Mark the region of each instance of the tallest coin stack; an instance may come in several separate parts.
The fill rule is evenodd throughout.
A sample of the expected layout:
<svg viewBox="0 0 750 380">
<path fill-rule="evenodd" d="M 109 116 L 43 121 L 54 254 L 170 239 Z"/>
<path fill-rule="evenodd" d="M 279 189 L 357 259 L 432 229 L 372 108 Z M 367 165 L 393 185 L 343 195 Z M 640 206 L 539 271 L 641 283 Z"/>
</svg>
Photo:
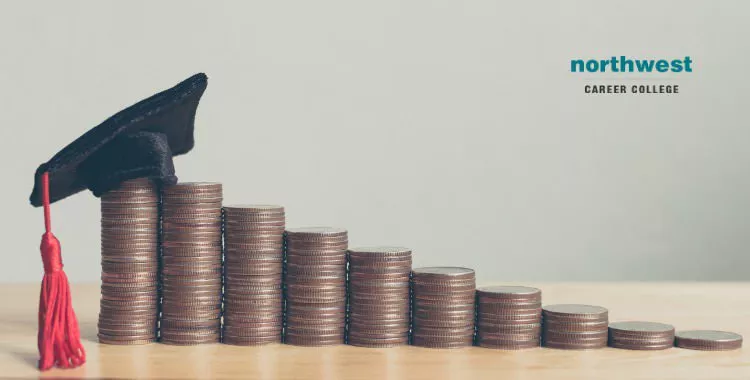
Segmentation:
<svg viewBox="0 0 750 380">
<path fill-rule="evenodd" d="M 156 337 L 158 310 L 158 252 L 159 196 L 157 186 L 147 179 L 143 178 L 124 182 L 117 188 L 103 195 L 101 199 L 102 278 L 100 312 L 98 326 L 98 337 L 100 342 L 112 344 L 142 344 L 154 341 Z"/>
<path fill-rule="evenodd" d="M 222 185 L 218 183 L 183 183 L 167 187 L 163 191 L 162 254 L 163 258 L 162 281 L 163 290 L 160 338 L 163 343 L 187 345 L 216 342 L 220 342 L 222 289 Z"/>
</svg>

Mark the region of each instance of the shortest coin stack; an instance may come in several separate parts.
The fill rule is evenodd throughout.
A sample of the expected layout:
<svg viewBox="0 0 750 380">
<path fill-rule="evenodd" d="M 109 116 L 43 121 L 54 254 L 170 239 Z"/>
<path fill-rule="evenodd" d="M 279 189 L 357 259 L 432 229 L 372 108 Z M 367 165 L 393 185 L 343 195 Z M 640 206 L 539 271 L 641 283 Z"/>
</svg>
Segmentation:
<svg viewBox="0 0 750 380">
<path fill-rule="evenodd" d="M 369 247 L 349 249 L 349 308 L 348 341 L 350 345 L 366 347 L 390 347 L 408 344 L 410 323 L 410 276 L 412 260 L 411 249 L 397 247 Z"/>
<path fill-rule="evenodd" d="M 720 351 L 733 350 L 741 348 L 743 339 L 741 335 L 732 332 L 709 330 L 688 330 L 675 333 L 675 344 L 677 347 L 696 350 L 711 351 Z"/>
<path fill-rule="evenodd" d="M 541 291 L 536 288 L 517 286 L 489 286 L 477 289 L 477 345 L 488 348 L 505 349 L 521 349 L 537 347 L 540 345 L 541 322 Z"/>
<path fill-rule="evenodd" d="M 675 330 L 672 325 L 652 322 L 632 321 L 626 322 L 617 322 L 609 324 L 609 346 L 616 348 L 635 350 L 661 350 L 670 348 L 674 346 L 674 334 Z"/>
<path fill-rule="evenodd" d="M 475 273 L 473 269 L 454 267 L 429 267 L 414 269 L 412 278 L 413 294 L 413 309 L 412 345 L 431 348 L 459 348 L 473 345 L 475 313 Z"/>
<path fill-rule="evenodd" d="M 608 309 L 599 306 L 568 304 L 547 305 L 543 309 L 543 345 L 550 348 L 579 350 L 584 349 L 596 349 L 606 347 L 608 339 Z"/>
</svg>

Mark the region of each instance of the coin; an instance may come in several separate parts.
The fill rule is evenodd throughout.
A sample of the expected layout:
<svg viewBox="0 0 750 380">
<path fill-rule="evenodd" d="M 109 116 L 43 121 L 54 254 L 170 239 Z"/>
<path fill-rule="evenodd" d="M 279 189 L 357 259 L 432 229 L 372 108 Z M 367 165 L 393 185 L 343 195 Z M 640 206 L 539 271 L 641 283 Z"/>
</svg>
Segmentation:
<svg viewBox="0 0 750 380">
<path fill-rule="evenodd" d="M 532 287 L 518 286 L 486 286 L 484 287 L 477 288 L 476 292 L 481 304 L 488 304 L 499 303 L 504 304 L 511 303 L 515 306 L 526 304 L 536 305 L 541 303 L 541 290 Z"/>
<path fill-rule="evenodd" d="M 604 320 L 602 321 L 580 322 L 573 322 L 566 320 L 560 322 L 554 319 L 548 318 L 544 320 L 545 329 L 552 331 L 586 332 L 589 331 L 605 331 L 608 327 L 608 321 Z"/>
<path fill-rule="evenodd" d="M 677 347 L 696 350 L 716 351 L 729 350 L 733 350 L 741 348 L 743 339 L 741 335 L 732 332 L 712 330 L 688 330 L 684 331 L 678 331 L 675 335 L 675 344 Z"/>
<path fill-rule="evenodd" d="M 576 321 L 591 320 L 608 320 L 608 309 L 599 306 L 578 304 L 558 304 L 556 305 L 548 305 L 543 308 L 544 316 L 547 318 L 553 318 L 556 320 L 572 320 Z"/>
<path fill-rule="evenodd" d="M 323 240 L 333 238 L 346 238 L 348 234 L 346 229 L 333 227 L 312 227 L 292 228 L 287 230 L 287 235 L 289 239 L 300 240 Z"/>
<path fill-rule="evenodd" d="M 608 346 L 615 348 L 633 350 L 646 350 L 648 351 L 669 349 L 674 347 L 674 342 L 663 343 L 659 343 L 639 342 L 636 344 L 630 344 L 620 341 L 610 341 Z"/>
<path fill-rule="evenodd" d="M 470 280 L 474 279 L 474 270 L 472 269 L 460 267 L 423 267 L 412 270 L 415 277 L 432 278 L 441 278 L 445 280 L 452 279 L 465 279 Z"/>
<path fill-rule="evenodd" d="M 571 342 L 549 341 L 543 340 L 543 346 L 550 348 L 569 350 L 588 350 L 604 348 L 607 344 L 607 340 L 592 342 Z"/>
<path fill-rule="evenodd" d="M 441 338 L 437 339 L 432 339 L 428 337 L 424 337 L 414 334 L 412 337 L 412 345 L 421 347 L 430 348 L 455 349 L 463 348 L 468 347 L 473 345 L 473 338 L 471 337 L 452 338 L 450 339 Z"/>
<path fill-rule="evenodd" d="M 632 336 L 642 336 L 646 337 L 659 336 L 663 334 L 669 336 L 673 336 L 675 330 L 673 326 L 668 324 L 652 322 L 634 321 L 629 321 L 625 322 L 616 322 L 608 324 L 610 332 L 618 335 L 619 336 L 627 335 Z"/>
<path fill-rule="evenodd" d="M 409 248 L 392 246 L 371 246 L 369 247 L 355 247 L 348 250 L 349 257 L 360 257 L 365 258 L 368 260 L 381 260 L 385 258 L 396 257 L 402 257 L 411 258 L 412 251 Z"/>
</svg>

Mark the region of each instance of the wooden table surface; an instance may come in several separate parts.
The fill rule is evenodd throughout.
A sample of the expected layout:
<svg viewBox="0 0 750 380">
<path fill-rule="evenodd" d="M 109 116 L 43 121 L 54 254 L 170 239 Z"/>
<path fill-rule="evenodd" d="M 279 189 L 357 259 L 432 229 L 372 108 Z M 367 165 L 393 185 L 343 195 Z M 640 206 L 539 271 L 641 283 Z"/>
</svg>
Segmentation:
<svg viewBox="0 0 750 380">
<path fill-rule="evenodd" d="M 171 378 L 358 379 L 568 379 L 750 379 L 750 347 L 728 352 L 703 352 L 676 348 L 657 352 L 640 352 L 607 348 L 593 351 L 567 351 L 542 348 L 515 352 L 493 350 L 476 347 L 454 350 L 440 350 L 412 347 L 384 349 L 369 349 L 346 346 L 311 348 L 277 345 L 258 347 L 237 347 L 218 344 L 190 347 L 179 347 L 156 344 L 141 346 L 109 346 L 96 343 L 96 324 L 98 311 L 99 285 L 73 285 L 73 296 L 88 357 L 87 365 L 73 370 L 53 370 L 43 373 L 41 377 L 91 378 Z M 610 309 L 610 321 L 629 320 L 646 320 L 671 323 L 678 329 L 728 329 L 750 338 L 750 283 L 603 283 L 533 284 L 543 290 L 544 303 L 586 303 L 604 306 Z M 0 285 L 0 378 L 28 378 L 40 376 L 35 367 L 37 356 L 36 347 L 38 285 Z"/>
</svg>

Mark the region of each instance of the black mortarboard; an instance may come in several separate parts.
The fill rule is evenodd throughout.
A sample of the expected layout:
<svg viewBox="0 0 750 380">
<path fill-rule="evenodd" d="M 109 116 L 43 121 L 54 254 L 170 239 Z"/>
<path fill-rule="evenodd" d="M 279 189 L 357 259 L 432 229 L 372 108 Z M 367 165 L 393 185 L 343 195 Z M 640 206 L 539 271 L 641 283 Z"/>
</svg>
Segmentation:
<svg viewBox="0 0 750 380">
<path fill-rule="evenodd" d="M 194 144 L 193 132 L 196 110 L 207 83 L 207 76 L 201 72 L 185 80 L 172 88 L 156 94 L 125 109 L 112 116 L 71 143 L 38 168 L 35 174 L 35 183 L 30 199 L 32 205 L 37 207 L 42 205 L 41 175 L 49 172 L 50 203 L 62 199 L 88 188 L 98 197 L 117 186 L 125 180 L 148 177 L 166 184 L 173 184 L 177 182 L 171 157 L 191 151 Z"/>
<path fill-rule="evenodd" d="M 207 76 L 201 73 L 193 76 L 171 88 L 143 100 L 112 116 L 74 141 L 37 169 L 30 201 L 33 206 L 44 206 L 45 228 L 40 247 L 44 270 L 39 307 L 38 347 L 40 355 L 39 368 L 44 371 L 55 366 L 64 368 L 77 367 L 85 362 L 85 352 L 80 340 L 80 333 L 76 317 L 72 307 L 69 282 L 62 268 L 61 248 L 58 240 L 51 231 L 50 204 L 88 188 L 98 197 L 127 180 L 139 178 L 150 178 L 164 184 L 173 184 L 177 182 L 171 157 L 189 152 L 194 144 L 194 120 L 198 104 L 207 84 Z"/>
</svg>

